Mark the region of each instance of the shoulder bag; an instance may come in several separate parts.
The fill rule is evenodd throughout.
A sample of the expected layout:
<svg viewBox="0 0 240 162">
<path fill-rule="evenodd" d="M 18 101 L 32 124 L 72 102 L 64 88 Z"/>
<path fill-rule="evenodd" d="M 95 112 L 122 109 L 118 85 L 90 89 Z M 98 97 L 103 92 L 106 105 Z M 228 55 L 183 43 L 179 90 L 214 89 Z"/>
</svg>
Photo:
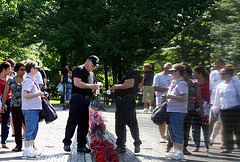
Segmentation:
<svg viewBox="0 0 240 162">
<path fill-rule="evenodd" d="M 48 124 L 52 122 L 58 118 L 58 116 L 54 107 L 52 106 L 47 98 L 42 98 L 42 108 L 41 115 L 40 113 L 41 118 L 45 119 L 46 124 Z"/>
<path fill-rule="evenodd" d="M 169 123 L 168 122 L 169 118 L 167 111 L 167 101 L 163 100 L 159 106 L 157 106 L 153 111 L 153 115 L 152 113 L 151 119 L 154 123 L 154 124 L 162 126 L 161 125 L 165 122 Z"/>
</svg>

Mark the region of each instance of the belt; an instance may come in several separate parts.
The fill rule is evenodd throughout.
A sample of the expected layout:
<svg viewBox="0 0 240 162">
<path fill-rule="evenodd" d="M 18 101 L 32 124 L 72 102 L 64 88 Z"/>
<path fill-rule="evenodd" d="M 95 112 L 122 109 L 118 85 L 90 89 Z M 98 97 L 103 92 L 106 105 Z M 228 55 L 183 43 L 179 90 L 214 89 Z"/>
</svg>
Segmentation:
<svg viewBox="0 0 240 162">
<path fill-rule="evenodd" d="M 87 96 L 84 96 L 78 93 L 74 93 L 70 96 L 79 96 L 85 99 L 90 99 L 90 96 L 86 95 Z"/>
<path fill-rule="evenodd" d="M 130 95 L 120 96 L 116 96 L 116 100 L 122 100 L 127 97 L 134 97 L 134 95 L 132 94 Z"/>
</svg>

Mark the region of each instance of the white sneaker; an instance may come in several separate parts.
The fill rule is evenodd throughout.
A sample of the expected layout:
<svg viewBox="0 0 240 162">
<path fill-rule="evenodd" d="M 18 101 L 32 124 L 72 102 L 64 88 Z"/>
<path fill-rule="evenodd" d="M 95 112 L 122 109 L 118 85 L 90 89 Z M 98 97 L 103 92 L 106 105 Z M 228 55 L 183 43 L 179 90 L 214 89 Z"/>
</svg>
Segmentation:
<svg viewBox="0 0 240 162">
<path fill-rule="evenodd" d="M 149 109 L 145 108 L 144 107 L 143 112 L 148 112 L 148 110 Z"/>
<path fill-rule="evenodd" d="M 171 158 L 177 155 L 177 153 L 173 152 L 171 152 L 165 155 L 166 158 Z"/>
<path fill-rule="evenodd" d="M 24 150 L 23 155 L 25 157 L 31 158 L 35 158 L 37 155 L 28 150 Z"/>
<path fill-rule="evenodd" d="M 177 154 L 176 155 L 171 157 L 172 160 L 184 160 L 185 158 L 183 154 L 179 153 Z"/>
<path fill-rule="evenodd" d="M 36 150 L 34 150 L 30 151 L 38 156 L 41 156 L 42 154 L 42 153 Z"/>
<path fill-rule="evenodd" d="M 153 111 L 153 107 L 151 105 L 149 108 L 149 111 Z"/>
</svg>

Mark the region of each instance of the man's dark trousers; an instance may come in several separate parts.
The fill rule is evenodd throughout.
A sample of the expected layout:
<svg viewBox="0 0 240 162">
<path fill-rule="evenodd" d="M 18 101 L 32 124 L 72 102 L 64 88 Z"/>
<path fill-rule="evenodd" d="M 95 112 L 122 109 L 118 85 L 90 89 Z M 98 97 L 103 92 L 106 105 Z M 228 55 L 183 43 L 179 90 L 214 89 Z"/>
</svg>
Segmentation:
<svg viewBox="0 0 240 162">
<path fill-rule="evenodd" d="M 77 132 L 77 136 L 78 148 L 84 147 L 85 146 L 87 142 L 86 137 L 88 132 L 89 124 L 89 109 L 90 99 L 86 99 L 79 95 L 73 95 L 70 101 L 70 108 L 69 115 L 66 128 L 64 141 L 62 142 L 66 145 L 71 145 L 72 142 L 71 139 L 73 137 L 76 127 L 77 125 L 78 127 Z"/>
<path fill-rule="evenodd" d="M 121 148 L 125 148 L 126 138 L 126 124 L 129 127 L 133 138 L 135 140 L 134 145 L 135 146 L 140 146 L 142 142 L 141 141 L 139 138 L 139 131 L 138 124 L 136 116 L 135 106 L 136 106 L 134 95 L 129 95 L 117 100 L 116 99 L 116 103 L 115 126 L 115 131 L 117 136 L 117 140 L 116 142 L 117 146 Z"/>
</svg>

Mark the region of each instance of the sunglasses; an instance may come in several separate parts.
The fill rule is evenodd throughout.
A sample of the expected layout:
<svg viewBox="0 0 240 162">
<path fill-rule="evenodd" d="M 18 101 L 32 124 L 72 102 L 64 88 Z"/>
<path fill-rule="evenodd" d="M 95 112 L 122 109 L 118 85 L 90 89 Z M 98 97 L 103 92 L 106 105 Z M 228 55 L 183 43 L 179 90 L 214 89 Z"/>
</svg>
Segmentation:
<svg viewBox="0 0 240 162">
<path fill-rule="evenodd" d="M 96 68 L 95 64 L 94 66 L 91 60 L 92 67 L 95 68 Z"/>
</svg>

